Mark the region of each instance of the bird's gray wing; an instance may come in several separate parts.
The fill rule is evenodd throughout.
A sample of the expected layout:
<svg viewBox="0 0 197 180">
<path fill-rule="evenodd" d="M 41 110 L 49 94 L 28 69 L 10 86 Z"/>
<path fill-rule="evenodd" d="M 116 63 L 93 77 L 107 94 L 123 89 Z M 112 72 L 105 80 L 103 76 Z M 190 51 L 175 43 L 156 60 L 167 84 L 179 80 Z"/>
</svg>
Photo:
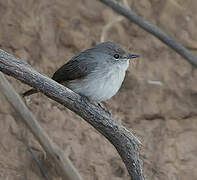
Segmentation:
<svg viewBox="0 0 197 180">
<path fill-rule="evenodd" d="M 94 70 L 97 65 L 96 61 L 94 61 L 94 57 L 93 57 L 91 52 L 88 51 L 90 50 L 87 50 L 74 57 L 73 58 L 57 70 L 53 75 L 52 79 L 60 83 L 62 83 L 68 81 L 82 78 L 86 76 Z"/>
</svg>

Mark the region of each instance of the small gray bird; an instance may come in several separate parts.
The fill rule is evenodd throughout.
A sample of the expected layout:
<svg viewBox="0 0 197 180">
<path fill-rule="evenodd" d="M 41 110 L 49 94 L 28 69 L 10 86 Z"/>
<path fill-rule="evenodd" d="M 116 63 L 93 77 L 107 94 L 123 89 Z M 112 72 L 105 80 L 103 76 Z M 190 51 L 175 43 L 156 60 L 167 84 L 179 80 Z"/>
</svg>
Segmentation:
<svg viewBox="0 0 197 180">
<path fill-rule="evenodd" d="M 64 85 L 75 92 L 83 96 L 87 97 L 90 101 L 99 102 L 109 99 L 117 93 L 120 88 L 123 81 L 125 77 L 125 73 L 128 68 L 129 64 L 129 60 L 140 56 L 136 55 L 131 55 L 126 53 L 118 44 L 111 42 L 104 42 L 97 45 L 90 49 L 88 49 L 75 56 L 69 61 L 61 67 L 53 74 L 52 79 L 59 83 Z M 26 96 L 39 92 L 35 89 L 31 89 L 22 94 Z"/>
</svg>

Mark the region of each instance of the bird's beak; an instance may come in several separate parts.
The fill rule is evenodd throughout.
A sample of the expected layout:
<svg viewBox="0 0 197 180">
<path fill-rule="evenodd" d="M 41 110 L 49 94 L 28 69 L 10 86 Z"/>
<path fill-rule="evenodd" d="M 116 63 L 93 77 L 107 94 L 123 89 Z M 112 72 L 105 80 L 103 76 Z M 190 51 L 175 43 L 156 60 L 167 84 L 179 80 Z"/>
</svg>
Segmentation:
<svg viewBox="0 0 197 180">
<path fill-rule="evenodd" d="M 127 56 L 128 60 L 132 60 L 130 59 L 141 57 L 139 55 L 131 54 Z"/>
</svg>

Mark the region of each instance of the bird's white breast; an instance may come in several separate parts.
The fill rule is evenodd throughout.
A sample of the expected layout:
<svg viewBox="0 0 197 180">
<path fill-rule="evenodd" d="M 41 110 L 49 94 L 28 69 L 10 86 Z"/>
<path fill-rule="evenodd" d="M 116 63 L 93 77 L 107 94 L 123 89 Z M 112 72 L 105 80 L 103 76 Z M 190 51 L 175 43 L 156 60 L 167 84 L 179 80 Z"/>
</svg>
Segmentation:
<svg viewBox="0 0 197 180">
<path fill-rule="evenodd" d="M 96 69 L 91 73 L 81 80 L 75 80 L 71 81 L 68 85 L 68 88 L 72 89 L 75 92 L 82 95 L 87 97 L 92 100 L 98 102 L 106 100 L 110 98 L 116 94 L 120 88 L 125 76 L 125 72 L 129 66 L 129 62 L 127 60 L 127 62 L 120 64 L 114 64 L 113 67 L 106 67 L 101 70 L 102 69 Z"/>
</svg>

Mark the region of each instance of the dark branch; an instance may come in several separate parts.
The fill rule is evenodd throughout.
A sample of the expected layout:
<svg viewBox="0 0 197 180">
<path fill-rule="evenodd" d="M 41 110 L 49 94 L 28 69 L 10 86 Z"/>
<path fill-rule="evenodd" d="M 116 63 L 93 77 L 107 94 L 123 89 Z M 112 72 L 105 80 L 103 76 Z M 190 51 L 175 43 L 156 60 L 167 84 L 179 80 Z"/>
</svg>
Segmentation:
<svg viewBox="0 0 197 180">
<path fill-rule="evenodd" d="M 61 85 L 44 75 L 36 71 L 29 65 L 23 61 L 7 53 L 0 49 L 0 70 L 6 74 L 12 76 L 17 79 L 37 89 L 44 94 L 50 98 L 54 100 L 68 108 L 80 116 L 99 131 L 103 135 L 114 145 L 121 157 L 127 168 L 129 173 L 133 180 L 143 180 L 145 179 L 143 174 L 141 162 L 139 158 L 139 149 L 140 141 L 136 137 L 120 124 L 117 122 L 107 113 L 100 107 L 90 103 L 85 100 L 78 95 L 67 88 Z"/>
<path fill-rule="evenodd" d="M 142 28 L 146 31 L 152 34 L 163 42 L 174 50 L 188 61 L 192 64 L 192 65 L 197 66 L 197 57 L 193 55 L 192 54 L 191 52 L 179 43 L 174 40 L 169 36 L 157 27 L 144 20 L 134 12 L 132 10 L 128 9 L 125 8 L 113 0 L 98 0 L 100 1 L 113 9 L 113 10 L 129 19 L 132 22 L 136 24 Z"/>
</svg>

